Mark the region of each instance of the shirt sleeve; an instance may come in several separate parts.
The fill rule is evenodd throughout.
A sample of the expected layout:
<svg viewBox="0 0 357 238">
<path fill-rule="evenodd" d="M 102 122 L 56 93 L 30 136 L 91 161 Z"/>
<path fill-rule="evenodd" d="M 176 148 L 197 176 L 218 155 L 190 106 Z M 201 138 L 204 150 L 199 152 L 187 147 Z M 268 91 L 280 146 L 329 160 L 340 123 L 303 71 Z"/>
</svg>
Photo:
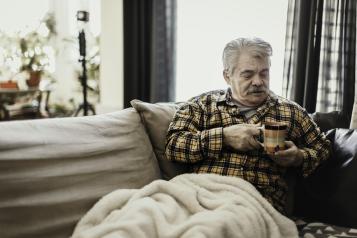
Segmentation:
<svg viewBox="0 0 357 238">
<path fill-rule="evenodd" d="M 193 102 L 189 102 L 182 106 L 180 108 L 176 113 L 169 127 L 166 140 L 165 155 L 168 160 L 189 163 L 195 163 L 209 157 L 210 158 L 219 158 L 221 154 L 223 143 L 223 128 L 221 127 L 209 129 L 204 129 L 203 122 L 204 112 L 198 104 Z"/>
<path fill-rule="evenodd" d="M 296 113 L 297 117 L 297 134 L 299 138 L 297 146 L 302 150 L 303 154 L 302 173 L 304 177 L 308 177 L 318 166 L 330 156 L 331 146 L 330 142 L 313 121 L 306 111 L 303 109 Z"/>
</svg>

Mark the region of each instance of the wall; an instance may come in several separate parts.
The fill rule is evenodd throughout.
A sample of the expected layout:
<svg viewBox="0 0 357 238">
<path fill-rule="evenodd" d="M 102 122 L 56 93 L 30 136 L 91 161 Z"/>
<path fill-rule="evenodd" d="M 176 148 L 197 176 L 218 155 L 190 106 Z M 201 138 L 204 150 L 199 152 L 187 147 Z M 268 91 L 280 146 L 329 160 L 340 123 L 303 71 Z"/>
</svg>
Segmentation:
<svg viewBox="0 0 357 238">
<path fill-rule="evenodd" d="M 271 89 L 279 95 L 282 90 L 283 62 L 285 43 L 285 34 L 287 7 L 288 1 L 284 0 L 265 1 L 259 0 L 177 0 L 177 52 L 176 97 L 177 101 L 186 100 L 190 97 L 197 95 L 205 91 L 227 87 L 222 74 L 222 52 L 224 47 L 227 42 L 238 37 L 250 36 L 255 36 L 260 37 L 271 43 L 273 50 L 272 65 L 270 74 L 271 78 Z"/>
<path fill-rule="evenodd" d="M 100 86 L 101 92 L 100 105 L 96 106 L 99 113 L 104 112 L 111 111 L 123 108 L 123 2 L 116 0 L 106 0 L 102 1 L 101 12 L 102 10 L 101 39 L 100 51 L 101 57 L 101 65 L 100 80 L 101 84 Z"/>
<path fill-rule="evenodd" d="M 73 57 L 75 48 L 78 43 L 74 40 L 76 40 L 75 35 L 72 35 L 70 31 L 70 22 L 75 21 L 75 17 L 74 12 L 69 11 L 69 5 L 68 1 L 58 0 L 50 1 L 51 5 L 50 9 L 55 13 L 56 25 L 56 29 L 57 35 L 55 44 L 57 48 L 56 63 L 54 75 L 56 81 L 53 92 L 51 94 L 50 103 L 59 103 L 63 104 L 68 105 L 70 99 L 75 96 L 80 100 L 82 100 L 79 93 L 76 94 L 76 90 L 79 86 L 78 80 L 74 71 L 76 67 L 79 67 L 78 58 Z M 73 37 L 73 42 L 69 41 L 68 42 L 63 39 L 72 39 Z"/>
</svg>

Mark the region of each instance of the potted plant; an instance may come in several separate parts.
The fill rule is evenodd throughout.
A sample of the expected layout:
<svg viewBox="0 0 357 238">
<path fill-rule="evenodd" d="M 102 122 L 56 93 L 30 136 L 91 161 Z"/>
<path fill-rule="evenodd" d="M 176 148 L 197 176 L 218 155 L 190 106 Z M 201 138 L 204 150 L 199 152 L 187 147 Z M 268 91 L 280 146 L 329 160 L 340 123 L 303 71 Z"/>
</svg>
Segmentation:
<svg viewBox="0 0 357 238">
<path fill-rule="evenodd" d="M 55 56 L 54 47 L 52 47 L 51 41 L 55 35 L 55 23 L 53 14 L 49 13 L 39 22 L 38 26 L 31 28 L 27 28 L 21 31 L 8 33 L 0 32 L 0 63 L 2 66 L 0 71 L 0 75 L 3 81 L 12 81 L 16 83 L 17 78 L 24 79 L 29 87 L 34 87 L 38 86 L 42 75 L 45 74 L 50 77 L 50 70 L 53 65 Z"/>
<path fill-rule="evenodd" d="M 28 73 L 28 78 L 27 83 L 29 87 L 34 87 L 38 86 L 40 82 L 41 76 L 46 70 L 50 63 L 50 57 L 53 52 L 52 48 L 50 45 L 50 41 L 52 37 L 56 34 L 55 29 L 55 23 L 53 14 L 48 14 L 41 22 L 35 31 L 31 31 L 26 34 L 18 36 L 19 50 L 20 56 L 22 64 L 20 68 L 20 72 L 24 71 Z"/>
</svg>

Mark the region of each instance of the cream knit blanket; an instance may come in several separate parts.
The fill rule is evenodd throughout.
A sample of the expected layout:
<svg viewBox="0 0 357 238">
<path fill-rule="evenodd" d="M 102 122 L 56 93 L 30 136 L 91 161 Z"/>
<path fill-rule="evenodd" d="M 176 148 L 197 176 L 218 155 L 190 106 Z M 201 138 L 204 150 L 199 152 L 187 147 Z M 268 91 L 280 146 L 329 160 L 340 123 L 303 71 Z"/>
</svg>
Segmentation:
<svg viewBox="0 0 357 238">
<path fill-rule="evenodd" d="M 104 238 L 129 237 L 138 238 L 145 237 L 154 238 L 159 237 L 172 238 L 176 237 L 195 238 L 205 237 L 220 238 L 227 237 L 258 238 L 263 237 L 280 238 L 298 237 L 296 227 L 293 221 L 282 215 L 271 206 L 258 192 L 251 184 L 240 178 L 215 175 L 211 174 L 183 174 L 169 181 L 157 180 L 140 189 L 123 189 L 117 190 L 105 196 L 79 221 L 71 238 Z"/>
</svg>

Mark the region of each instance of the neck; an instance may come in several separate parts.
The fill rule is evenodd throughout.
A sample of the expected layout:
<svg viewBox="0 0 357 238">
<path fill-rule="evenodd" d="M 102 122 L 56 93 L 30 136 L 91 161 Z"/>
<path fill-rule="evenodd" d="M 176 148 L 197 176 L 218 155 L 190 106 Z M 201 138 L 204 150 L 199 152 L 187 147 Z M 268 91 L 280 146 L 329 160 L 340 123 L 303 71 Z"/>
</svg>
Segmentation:
<svg viewBox="0 0 357 238">
<path fill-rule="evenodd" d="M 240 107 L 249 108 L 256 108 L 260 105 L 248 105 L 244 103 L 242 103 L 242 102 L 238 100 L 233 97 L 232 98 L 233 103 Z"/>
</svg>

